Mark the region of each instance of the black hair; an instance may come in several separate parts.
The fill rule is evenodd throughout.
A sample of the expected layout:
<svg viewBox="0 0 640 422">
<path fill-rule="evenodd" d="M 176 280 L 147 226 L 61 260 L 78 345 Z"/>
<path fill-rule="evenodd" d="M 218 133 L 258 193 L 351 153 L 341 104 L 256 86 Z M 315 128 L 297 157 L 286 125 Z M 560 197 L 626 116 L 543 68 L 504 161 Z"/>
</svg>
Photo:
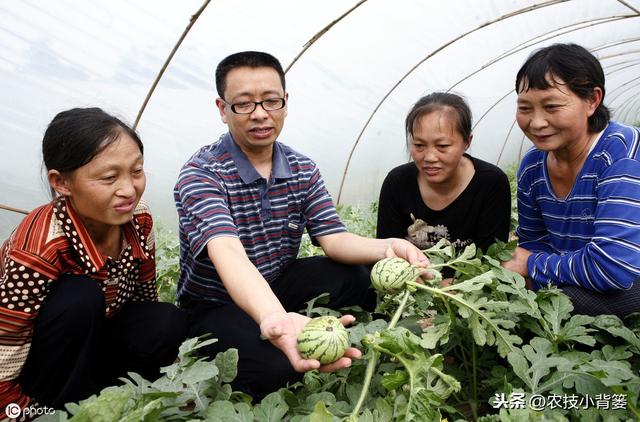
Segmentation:
<svg viewBox="0 0 640 422">
<path fill-rule="evenodd" d="M 268 53 L 255 51 L 245 51 L 232 54 L 223 59 L 218 65 L 215 72 L 215 79 L 217 92 L 220 98 L 224 99 L 224 92 L 226 88 L 226 77 L 231 70 L 241 67 L 248 67 L 252 68 L 265 67 L 273 68 L 278 74 L 280 78 L 283 90 L 285 90 L 285 76 L 283 68 L 277 58 Z"/>
<path fill-rule="evenodd" d="M 405 123 L 405 127 L 407 142 L 410 143 L 414 134 L 414 128 L 417 120 L 423 116 L 435 111 L 441 111 L 452 115 L 455 122 L 455 128 L 462 137 L 465 143 L 469 142 L 471 136 L 472 126 L 472 115 L 469 107 L 465 100 L 459 95 L 447 92 L 435 92 L 420 98 L 413 106 L 406 118 Z"/>
<path fill-rule="evenodd" d="M 143 145 L 137 133 L 126 124 L 116 117 L 108 114 L 99 108 L 74 108 L 59 113 L 55 116 L 46 129 L 43 139 L 42 147 L 43 159 L 46 170 L 56 170 L 62 174 L 69 173 L 88 163 L 103 150 L 117 140 L 123 132 L 134 140 L 143 154 Z"/>
<path fill-rule="evenodd" d="M 605 85 L 605 76 L 600 63 L 595 56 L 582 46 L 575 44 L 554 44 L 536 51 L 530 55 L 517 73 L 515 87 L 517 93 L 534 89 L 543 90 L 552 87 L 549 77 L 553 83 L 556 78 L 561 79 L 566 86 L 581 99 L 587 100 L 593 98 L 595 87 L 601 88 L 602 93 L 602 100 L 593 114 L 588 120 L 588 124 L 590 132 L 599 132 L 606 127 L 610 119 L 610 110 L 604 105 Z"/>
</svg>

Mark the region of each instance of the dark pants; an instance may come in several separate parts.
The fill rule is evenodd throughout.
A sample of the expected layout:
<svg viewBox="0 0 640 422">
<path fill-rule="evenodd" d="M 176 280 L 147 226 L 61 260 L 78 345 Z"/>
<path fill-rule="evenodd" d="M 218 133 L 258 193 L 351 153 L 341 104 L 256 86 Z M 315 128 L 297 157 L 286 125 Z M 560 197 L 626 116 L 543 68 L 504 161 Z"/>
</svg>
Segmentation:
<svg viewBox="0 0 640 422">
<path fill-rule="evenodd" d="M 640 280 L 637 280 L 630 289 L 624 290 L 601 293 L 587 289 L 575 286 L 562 286 L 562 291 L 571 298 L 574 308 L 573 313 L 593 316 L 607 314 L 615 315 L 621 318 L 634 312 L 640 312 Z"/>
<path fill-rule="evenodd" d="M 238 376 L 232 384 L 235 389 L 246 392 L 258 400 L 288 383 L 300 380 L 302 375 L 294 370 L 285 355 L 268 341 L 260 339 L 260 328 L 253 319 L 235 304 L 214 305 L 197 302 L 181 301 L 181 305 L 188 311 L 191 326 L 190 337 L 211 333 L 218 341 L 203 351 L 211 357 L 230 348 L 236 348 L 239 352 Z M 330 293 L 330 300 L 326 307 L 335 308 L 357 305 L 370 309 L 375 305 L 375 295 L 369 287 L 369 273 L 365 266 L 342 265 L 324 257 L 310 257 L 294 261 L 270 286 L 287 311 L 298 311 L 304 308 L 306 302 L 326 292 Z"/>
<path fill-rule="evenodd" d="M 30 351 L 18 380 L 24 392 L 42 405 L 60 408 L 66 403 L 79 401 L 109 385 L 119 384 L 118 378 L 129 372 L 136 372 L 153 381 L 159 376 L 159 368 L 172 363 L 176 358 L 179 346 L 189 332 L 186 315 L 172 304 L 155 302 L 131 302 L 126 304 L 111 318 L 105 319 L 105 298 L 97 281 L 85 276 L 64 275 L 56 282 L 44 302 L 34 322 L 34 330 Z"/>
</svg>

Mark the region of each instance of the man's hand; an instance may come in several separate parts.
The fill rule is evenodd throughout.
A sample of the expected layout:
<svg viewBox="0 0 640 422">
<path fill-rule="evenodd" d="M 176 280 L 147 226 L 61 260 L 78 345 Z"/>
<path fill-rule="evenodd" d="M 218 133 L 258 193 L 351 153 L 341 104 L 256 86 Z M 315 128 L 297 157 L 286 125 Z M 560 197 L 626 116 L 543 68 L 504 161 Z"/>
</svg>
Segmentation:
<svg viewBox="0 0 640 422">
<path fill-rule="evenodd" d="M 343 357 L 332 363 L 325 365 L 320 365 L 320 361 L 313 359 L 304 359 L 297 350 L 297 337 L 304 327 L 310 320 L 310 318 L 294 312 L 288 313 L 276 313 L 270 314 L 263 318 L 260 325 L 261 334 L 286 355 L 294 369 L 298 372 L 304 372 L 317 369 L 323 372 L 332 372 L 351 366 L 351 360 L 355 358 L 359 358 L 363 355 L 358 349 L 350 347 L 345 352 Z M 354 317 L 350 315 L 343 315 L 340 320 L 344 326 L 348 325 L 355 321 Z"/>
<path fill-rule="evenodd" d="M 533 253 L 521 247 L 517 247 L 513 256 L 509 261 L 502 262 L 502 267 L 509 270 L 513 271 L 521 275 L 526 278 L 529 276 L 527 263 L 529 256 Z"/>
<path fill-rule="evenodd" d="M 411 264 L 421 268 L 425 268 L 430 264 L 428 259 L 421 250 L 407 240 L 392 238 L 390 244 L 386 251 L 386 258 L 395 257 L 399 257 L 404 259 Z"/>
</svg>

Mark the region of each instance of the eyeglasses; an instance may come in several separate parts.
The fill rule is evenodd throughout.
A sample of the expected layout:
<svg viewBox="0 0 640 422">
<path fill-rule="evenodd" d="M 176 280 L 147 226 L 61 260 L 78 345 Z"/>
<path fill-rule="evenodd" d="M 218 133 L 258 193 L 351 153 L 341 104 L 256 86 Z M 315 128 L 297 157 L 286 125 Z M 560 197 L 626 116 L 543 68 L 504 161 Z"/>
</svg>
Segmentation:
<svg viewBox="0 0 640 422">
<path fill-rule="evenodd" d="M 273 111 L 278 110 L 284 108 L 286 102 L 284 98 L 272 98 L 257 102 L 251 102 L 229 103 L 223 99 L 221 100 L 225 103 L 229 105 L 233 113 L 238 114 L 249 114 L 253 113 L 259 104 L 265 111 Z"/>
</svg>

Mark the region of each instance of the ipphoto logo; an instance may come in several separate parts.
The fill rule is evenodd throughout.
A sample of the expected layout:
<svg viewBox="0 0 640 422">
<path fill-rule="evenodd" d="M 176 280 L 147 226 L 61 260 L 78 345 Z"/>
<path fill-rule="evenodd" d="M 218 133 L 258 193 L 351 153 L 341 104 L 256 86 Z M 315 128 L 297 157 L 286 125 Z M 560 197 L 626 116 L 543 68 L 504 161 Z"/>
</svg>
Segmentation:
<svg viewBox="0 0 640 422">
<path fill-rule="evenodd" d="M 50 407 L 44 406 L 40 407 L 30 406 L 22 408 L 16 403 L 9 403 L 5 408 L 5 413 L 7 417 L 16 419 L 22 417 L 29 417 L 31 418 L 39 416 L 53 414 L 55 413 L 55 409 Z"/>
</svg>

